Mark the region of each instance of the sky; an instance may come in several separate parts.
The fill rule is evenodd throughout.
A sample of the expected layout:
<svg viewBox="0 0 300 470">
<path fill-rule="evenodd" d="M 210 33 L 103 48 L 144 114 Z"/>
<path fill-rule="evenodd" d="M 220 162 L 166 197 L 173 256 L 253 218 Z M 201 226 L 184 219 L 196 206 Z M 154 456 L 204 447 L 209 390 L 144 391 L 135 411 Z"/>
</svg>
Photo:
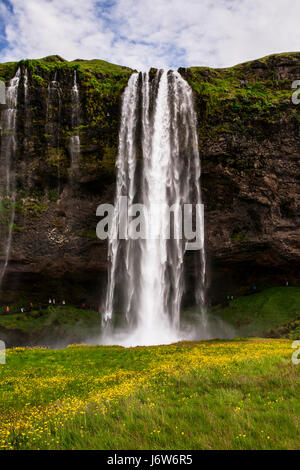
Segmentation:
<svg viewBox="0 0 300 470">
<path fill-rule="evenodd" d="M 300 50 L 300 0 L 99 0 L 0 0 L 0 62 L 12 61 L 29 58 L 37 58 L 57 54 L 68 60 L 81 59 L 100 59 L 141 70 L 145 70 L 151 67 L 172 68 L 195 66 L 226 67 L 274 53 Z"/>
</svg>

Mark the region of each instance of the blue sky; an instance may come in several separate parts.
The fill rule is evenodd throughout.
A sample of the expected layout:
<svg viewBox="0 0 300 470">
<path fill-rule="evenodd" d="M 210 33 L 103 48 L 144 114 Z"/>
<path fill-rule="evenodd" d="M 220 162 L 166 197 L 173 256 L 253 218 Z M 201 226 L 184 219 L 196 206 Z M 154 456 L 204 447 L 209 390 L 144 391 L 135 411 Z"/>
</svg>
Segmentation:
<svg viewBox="0 0 300 470">
<path fill-rule="evenodd" d="M 228 66 L 276 52 L 295 51 L 300 50 L 300 3 L 295 0 L 101 0 L 0 0 L 0 61 L 19 60 L 25 58 L 37 58 L 52 54 L 58 54 L 69 60 L 80 58 L 90 59 L 97 58 L 143 70 L 152 67 L 176 68 L 180 66 L 202 65 L 218 67 Z"/>
</svg>

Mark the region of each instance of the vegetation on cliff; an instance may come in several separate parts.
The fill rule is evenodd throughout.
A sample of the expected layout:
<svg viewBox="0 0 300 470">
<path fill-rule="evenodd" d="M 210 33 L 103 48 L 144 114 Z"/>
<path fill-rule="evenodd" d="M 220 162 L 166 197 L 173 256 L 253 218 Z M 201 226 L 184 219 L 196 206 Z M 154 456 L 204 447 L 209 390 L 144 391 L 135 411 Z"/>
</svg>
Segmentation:
<svg viewBox="0 0 300 470">
<path fill-rule="evenodd" d="M 31 150 L 31 160 L 41 159 L 45 161 L 45 165 L 36 161 L 30 165 L 32 172 L 36 172 L 38 166 L 47 171 L 50 177 L 56 177 L 55 168 L 60 165 L 63 178 L 68 177 L 65 171 L 68 166 L 68 139 L 70 132 L 68 117 L 69 111 L 56 110 L 60 114 L 60 144 L 56 152 L 52 147 L 52 156 L 46 146 L 47 137 L 45 130 L 47 91 L 49 82 L 56 77 L 60 84 L 62 94 L 61 98 L 66 108 L 70 108 L 70 90 L 72 86 L 73 74 L 76 69 L 80 88 L 82 117 L 80 126 L 82 158 L 81 165 L 85 178 L 99 176 L 105 177 L 113 172 L 117 151 L 117 136 L 120 106 L 120 97 L 131 73 L 131 69 L 99 60 L 77 60 L 69 62 L 58 56 L 52 56 L 37 60 L 24 60 L 19 63 L 0 64 L 0 78 L 7 82 L 14 74 L 18 66 L 29 69 L 29 94 L 31 98 L 31 133 L 36 135 L 31 139 L 24 135 Z M 204 67 L 193 67 L 186 69 L 179 69 L 191 85 L 195 93 L 200 125 L 199 130 L 201 142 L 230 134 L 242 134 L 248 137 L 264 138 L 269 134 L 278 131 L 278 127 L 282 121 L 286 120 L 300 123 L 299 109 L 291 104 L 291 85 L 296 73 L 300 74 L 300 53 L 288 53 L 268 56 L 259 60 L 249 62 L 225 69 L 211 69 Z M 254 158 L 245 160 L 237 155 L 232 155 L 231 161 L 227 157 L 227 164 L 237 168 L 246 170 L 253 167 Z M 258 163 L 264 167 L 263 159 Z"/>
<path fill-rule="evenodd" d="M 25 153 L 27 162 L 26 175 L 19 175 L 19 185 L 25 179 L 35 180 L 44 174 L 43 186 L 55 186 L 58 177 L 65 181 L 68 177 L 67 169 L 70 165 L 69 140 L 72 131 L 70 127 L 71 103 L 71 91 L 76 70 L 80 94 L 80 114 L 81 160 L 80 165 L 85 179 L 99 177 L 106 178 L 113 173 L 117 152 L 117 145 L 120 104 L 120 97 L 132 70 L 126 67 L 119 66 L 99 60 L 77 60 L 69 62 L 58 56 L 51 56 L 37 60 L 23 60 L 18 63 L 0 64 L 0 78 L 6 82 L 14 76 L 18 67 L 28 72 L 28 103 L 25 103 L 24 91 L 19 91 L 18 130 L 19 152 L 20 156 Z M 59 84 L 57 102 L 49 103 L 49 83 L 55 79 Z M 47 130 L 47 116 L 49 105 L 55 118 L 55 139 Z"/>
<path fill-rule="evenodd" d="M 200 129 L 200 136 L 207 139 L 212 139 L 217 134 L 237 133 L 242 132 L 249 137 L 253 136 L 262 138 L 277 129 L 280 122 L 284 117 L 285 112 L 289 106 L 289 114 L 288 119 L 299 120 L 300 116 L 298 108 L 291 105 L 292 82 L 296 75 L 300 73 L 300 53 L 291 53 L 287 54 L 278 54 L 265 57 L 259 60 L 247 62 L 230 68 L 220 69 L 211 69 L 203 67 L 193 67 L 181 70 L 196 93 L 201 124 Z"/>
</svg>

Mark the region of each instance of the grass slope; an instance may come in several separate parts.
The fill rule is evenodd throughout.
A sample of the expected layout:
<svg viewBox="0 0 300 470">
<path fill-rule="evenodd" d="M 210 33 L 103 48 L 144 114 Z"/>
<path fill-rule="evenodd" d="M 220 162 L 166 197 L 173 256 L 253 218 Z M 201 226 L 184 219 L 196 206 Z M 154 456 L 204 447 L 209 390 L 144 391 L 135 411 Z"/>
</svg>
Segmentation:
<svg viewBox="0 0 300 470">
<path fill-rule="evenodd" d="M 236 335 L 241 337 L 246 336 L 283 337 L 293 339 L 300 339 L 300 287 L 274 287 L 249 295 L 239 297 L 230 302 L 227 307 L 215 306 L 210 311 L 215 317 L 220 318 L 236 329 Z M 30 336 L 29 344 L 50 344 L 44 341 L 48 336 L 55 336 L 56 332 L 65 335 L 66 343 L 85 341 L 88 337 L 93 337 L 100 332 L 100 323 L 99 314 L 95 310 L 83 309 L 69 305 L 44 308 L 40 311 L 36 310 L 22 314 L 20 310 L 21 305 L 28 307 L 26 302 L 10 306 L 10 314 L 5 314 L 5 306 L 0 307 L 0 331 L 4 329 L 9 336 L 9 331 L 18 332 Z M 14 342 L 13 345 L 28 344 L 23 342 Z M 36 337 L 37 342 L 30 342 Z M 194 321 L 193 316 L 189 321 Z M 184 313 L 188 315 L 190 311 Z"/>
<path fill-rule="evenodd" d="M 271 336 L 283 336 L 296 339 L 300 337 L 300 287 L 274 287 L 249 295 L 236 298 L 225 308 L 218 306 L 211 309 L 214 314 L 235 327 L 239 335 L 244 336 L 254 336 L 258 335 Z"/>
<path fill-rule="evenodd" d="M 62 350 L 32 349 L 17 348 L 8 351 L 6 365 L 0 366 L 0 389 L 1 411 L 0 445 L 2 449 L 255 449 L 295 449 L 299 447 L 300 427 L 300 406 L 298 395 L 300 380 L 300 368 L 291 363 L 291 341 L 255 339 L 225 342 L 181 343 L 169 346 L 132 348 L 75 346 Z"/>
<path fill-rule="evenodd" d="M 99 314 L 95 311 L 85 309 L 81 309 L 71 306 L 66 306 L 62 307 L 59 306 L 55 307 L 50 307 L 41 311 L 35 310 L 25 313 L 13 313 L 8 315 L 4 313 L 5 307 L 0 308 L 0 326 L 9 330 L 18 330 L 25 333 L 32 332 L 30 333 L 38 332 L 45 328 L 50 328 L 56 325 L 61 325 L 69 331 L 79 333 L 83 330 L 81 329 L 90 330 L 94 329 L 97 324 L 100 325 Z M 15 305 L 13 308 L 17 308 Z"/>
</svg>

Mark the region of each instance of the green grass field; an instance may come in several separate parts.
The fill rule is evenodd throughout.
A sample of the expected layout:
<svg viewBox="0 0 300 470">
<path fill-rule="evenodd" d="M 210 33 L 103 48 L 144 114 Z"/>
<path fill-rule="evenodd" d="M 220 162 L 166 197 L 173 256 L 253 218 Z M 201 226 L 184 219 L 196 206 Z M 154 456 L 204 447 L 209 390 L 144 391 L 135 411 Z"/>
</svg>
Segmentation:
<svg viewBox="0 0 300 470">
<path fill-rule="evenodd" d="M 14 348 L 7 351 L 6 365 L 0 365 L 0 449 L 241 449 L 298 449 L 300 439 L 300 404 L 299 400 L 300 366 L 292 364 L 292 339 L 300 339 L 300 287 L 279 287 L 236 298 L 224 308 L 215 305 L 209 312 L 234 327 L 237 336 L 277 336 L 285 339 L 250 338 L 225 341 L 185 342 L 168 346 L 125 348 L 114 346 L 71 346 L 65 349 L 55 350 L 43 348 Z M 98 312 L 67 306 L 60 306 L 19 314 L 19 305 L 11 306 L 11 314 L 6 315 L 2 307 L 0 314 L 0 328 L 5 332 L 15 331 L 37 337 L 43 333 L 77 336 L 83 339 L 99 330 L 99 316 Z"/>
<path fill-rule="evenodd" d="M 298 449 L 300 436 L 300 404 L 299 399 L 300 367 L 291 363 L 291 340 L 253 339 L 238 339 L 233 341 L 213 341 L 194 343 L 181 343 L 168 346 L 125 348 L 108 346 L 74 346 L 61 350 L 16 348 L 7 351 L 7 364 L 0 366 L 0 391 L 1 411 L 0 445 L 2 449 Z"/>
</svg>

